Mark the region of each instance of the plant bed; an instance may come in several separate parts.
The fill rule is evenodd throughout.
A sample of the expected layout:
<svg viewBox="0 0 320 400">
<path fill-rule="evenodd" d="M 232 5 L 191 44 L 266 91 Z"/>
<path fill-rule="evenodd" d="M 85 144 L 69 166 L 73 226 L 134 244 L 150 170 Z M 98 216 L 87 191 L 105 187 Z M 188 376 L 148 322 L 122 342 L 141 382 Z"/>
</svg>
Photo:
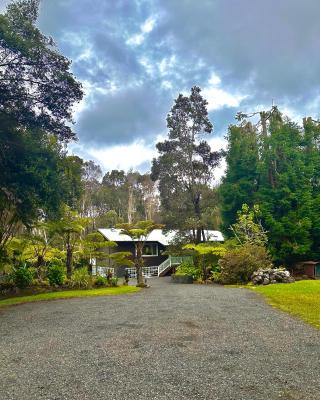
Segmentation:
<svg viewBox="0 0 320 400">
<path fill-rule="evenodd" d="M 22 295 L 13 297 L 9 297 L 0 300 L 0 308 L 5 306 L 41 301 L 46 301 L 60 299 L 102 296 L 127 294 L 136 292 L 140 290 L 139 288 L 132 286 L 122 286 L 120 287 L 111 287 L 95 289 L 73 290 L 74 289 L 64 290 L 51 291 L 30 295 Z"/>
<path fill-rule="evenodd" d="M 185 284 L 192 284 L 193 282 L 193 277 L 190 275 L 180 275 L 175 274 L 171 275 L 172 282 L 176 283 Z"/>
</svg>

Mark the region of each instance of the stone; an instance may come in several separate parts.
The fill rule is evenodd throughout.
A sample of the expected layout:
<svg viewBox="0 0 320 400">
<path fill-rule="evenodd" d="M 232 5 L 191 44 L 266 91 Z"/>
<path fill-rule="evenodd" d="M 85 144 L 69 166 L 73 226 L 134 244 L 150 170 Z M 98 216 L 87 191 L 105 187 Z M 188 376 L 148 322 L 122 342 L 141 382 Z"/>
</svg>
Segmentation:
<svg viewBox="0 0 320 400">
<path fill-rule="evenodd" d="M 276 268 L 270 269 L 272 268 L 268 269 L 260 269 L 254 272 L 251 277 L 251 280 L 254 285 L 261 285 L 259 284 L 265 285 L 279 283 L 292 283 L 296 280 L 290 275 L 290 272 L 282 268 Z"/>
</svg>

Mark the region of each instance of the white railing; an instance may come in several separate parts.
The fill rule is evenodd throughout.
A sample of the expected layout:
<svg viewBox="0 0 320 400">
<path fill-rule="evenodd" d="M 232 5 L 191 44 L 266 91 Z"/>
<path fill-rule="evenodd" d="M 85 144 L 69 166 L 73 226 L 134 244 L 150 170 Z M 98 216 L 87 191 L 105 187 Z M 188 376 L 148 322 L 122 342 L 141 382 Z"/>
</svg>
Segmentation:
<svg viewBox="0 0 320 400">
<path fill-rule="evenodd" d="M 148 267 L 144 267 L 143 270 L 143 276 L 148 278 L 154 276 L 158 276 L 158 266 L 152 266 Z M 136 268 L 126 268 L 130 278 L 136 278 L 137 274 L 136 273 Z"/>
<path fill-rule="evenodd" d="M 98 275 L 101 276 L 106 277 L 109 272 L 111 272 L 113 276 L 115 271 L 113 267 L 107 267 L 97 266 L 93 265 L 92 268 L 92 275 L 94 276 Z"/>
<path fill-rule="evenodd" d="M 158 276 L 159 276 L 165 271 L 169 269 L 173 266 L 177 266 L 181 264 L 182 262 L 187 261 L 192 261 L 192 257 L 190 256 L 169 256 L 163 263 L 159 265 L 158 270 Z"/>
<path fill-rule="evenodd" d="M 171 257 L 168 257 L 165 261 L 158 266 L 158 275 L 159 277 L 161 273 L 162 273 L 167 269 L 171 267 L 172 263 L 171 262 Z"/>
<path fill-rule="evenodd" d="M 159 276 L 164 272 L 169 269 L 173 266 L 177 266 L 183 262 L 183 261 L 192 260 L 192 256 L 184 256 L 174 257 L 170 256 L 158 266 L 144 267 L 143 270 L 143 276 L 146 277 Z M 137 274 L 136 273 L 136 268 L 125 268 L 128 272 L 130 278 L 136 278 Z"/>
</svg>

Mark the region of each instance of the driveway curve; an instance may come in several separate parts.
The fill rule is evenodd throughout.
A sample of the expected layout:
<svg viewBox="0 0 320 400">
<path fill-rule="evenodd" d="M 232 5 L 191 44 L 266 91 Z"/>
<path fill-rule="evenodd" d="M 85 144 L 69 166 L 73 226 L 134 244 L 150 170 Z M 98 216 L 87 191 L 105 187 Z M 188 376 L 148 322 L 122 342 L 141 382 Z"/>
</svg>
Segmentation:
<svg viewBox="0 0 320 400">
<path fill-rule="evenodd" d="M 161 399 L 264 400 L 282 399 L 291 400 L 320 400 L 320 332 L 298 320 L 271 308 L 255 293 L 241 289 L 228 289 L 216 286 L 182 285 L 173 284 L 166 278 L 149 279 L 152 287 L 141 292 L 125 296 L 87 298 L 35 303 L 6 308 L 0 311 L 0 400 L 119 400 Z"/>
</svg>

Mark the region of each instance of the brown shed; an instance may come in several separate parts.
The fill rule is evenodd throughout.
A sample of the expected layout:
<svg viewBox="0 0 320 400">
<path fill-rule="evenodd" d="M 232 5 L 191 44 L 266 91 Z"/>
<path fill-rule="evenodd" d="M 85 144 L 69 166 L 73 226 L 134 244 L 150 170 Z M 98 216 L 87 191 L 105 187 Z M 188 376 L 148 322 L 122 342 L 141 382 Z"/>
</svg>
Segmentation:
<svg viewBox="0 0 320 400">
<path fill-rule="evenodd" d="M 310 278 L 316 279 L 320 279 L 320 262 L 318 261 L 304 261 L 296 264 L 296 267 L 298 271 L 304 273 L 302 274 L 306 275 Z"/>
</svg>

